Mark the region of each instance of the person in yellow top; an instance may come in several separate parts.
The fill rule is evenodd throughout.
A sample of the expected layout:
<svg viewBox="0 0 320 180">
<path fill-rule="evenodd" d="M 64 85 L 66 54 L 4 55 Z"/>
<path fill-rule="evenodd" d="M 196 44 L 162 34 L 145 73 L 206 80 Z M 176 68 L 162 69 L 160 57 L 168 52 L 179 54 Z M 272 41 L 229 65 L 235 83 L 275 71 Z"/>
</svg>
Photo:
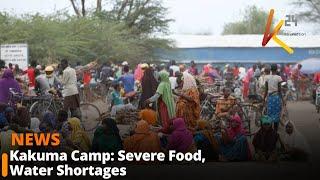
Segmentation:
<svg viewBox="0 0 320 180">
<path fill-rule="evenodd" d="M 236 99 L 230 95 L 231 93 L 231 89 L 229 88 L 224 88 L 223 91 L 223 97 L 222 97 L 217 100 L 216 109 L 216 116 L 220 118 L 224 118 L 228 116 L 230 111 L 235 104 L 236 103 Z"/>
</svg>

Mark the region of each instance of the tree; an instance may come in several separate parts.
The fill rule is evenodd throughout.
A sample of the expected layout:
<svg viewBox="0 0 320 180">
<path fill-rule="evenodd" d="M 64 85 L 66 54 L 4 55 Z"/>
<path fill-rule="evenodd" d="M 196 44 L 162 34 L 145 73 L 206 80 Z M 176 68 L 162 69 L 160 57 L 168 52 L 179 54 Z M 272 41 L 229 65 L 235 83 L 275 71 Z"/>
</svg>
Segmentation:
<svg viewBox="0 0 320 180">
<path fill-rule="evenodd" d="M 66 58 L 74 62 L 81 61 L 84 63 L 97 59 L 103 61 L 110 59 L 114 59 L 118 61 L 123 61 L 136 62 L 156 60 L 158 58 L 154 52 L 157 49 L 164 49 L 169 48 L 170 42 L 164 39 L 159 39 L 147 34 L 136 35 L 124 22 L 108 21 L 99 16 L 88 14 L 85 17 L 71 16 L 66 12 L 62 12 L 45 16 L 38 14 L 28 14 L 21 16 L 15 16 L 0 12 L 0 44 L 15 43 L 28 43 L 30 55 L 30 59 L 36 60 L 42 64 L 49 64 L 54 62 L 58 62 L 60 58 Z"/>
<path fill-rule="evenodd" d="M 139 34 L 148 34 L 158 32 L 162 33 L 166 33 L 168 29 L 168 23 L 173 20 L 166 18 L 167 8 L 163 7 L 162 0 L 109 0 L 110 10 L 103 10 L 102 4 L 102 0 L 96 0 L 96 8 L 94 12 L 104 19 L 109 21 L 122 22 L 126 24 L 134 33 Z M 76 4 L 76 0 L 70 0 L 75 13 L 79 17 L 83 17 L 88 14 L 89 10 L 86 9 L 85 4 L 85 0 L 81 0 L 82 8 L 82 15 L 80 12 L 79 8 Z"/>
<path fill-rule="evenodd" d="M 292 3 L 295 7 L 300 8 L 303 10 L 298 13 L 298 17 L 304 21 L 307 22 L 316 23 L 320 23 L 320 0 L 296 0 Z"/>
<path fill-rule="evenodd" d="M 244 15 L 242 20 L 236 22 L 232 22 L 224 25 L 223 33 L 221 34 L 263 34 L 265 30 L 265 25 L 266 25 L 269 14 L 269 13 L 261 9 L 258 9 L 256 6 L 246 7 Z M 273 22 L 276 20 L 273 20 L 272 25 L 273 27 Z"/>
</svg>

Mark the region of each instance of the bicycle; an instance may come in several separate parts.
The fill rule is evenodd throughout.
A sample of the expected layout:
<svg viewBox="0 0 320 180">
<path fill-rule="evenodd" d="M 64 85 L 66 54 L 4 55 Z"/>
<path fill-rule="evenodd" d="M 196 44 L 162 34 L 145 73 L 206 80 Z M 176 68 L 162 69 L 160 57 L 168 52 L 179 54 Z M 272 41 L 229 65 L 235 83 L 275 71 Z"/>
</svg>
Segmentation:
<svg viewBox="0 0 320 180">
<path fill-rule="evenodd" d="M 261 122 L 260 121 L 263 114 L 263 105 L 262 103 L 258 103 L 252 102 L 254 103 L 243 103 L 237 104 L 241 107 L 240 114 L 242 113 L 242 116 L 244 124 L 245 129 L 247 129 L 249 133 L 253 133 L 257 131 L 261 126 Z"/>
<path fill-rule="evenodd" d="M 18 104 L 22 106 L 24 106 L 28 108 L 29 110 L 31 106 L 35 101 L 32 98 L 32 96 L 26 96 L 21 93 L 17 93 L 14 88 L 9 88 L 9 97 L 8 106 L 13 107 L 15 109 L 17 105 Z"/>
<path fill-rule="evenodd" d="M 201 119 L 209 121 L 209 120 L 213 119 L 213 118 L 215 114 L 216 102 L 220 95 L 216 95 L 208 93 L 206 96 L 205 100 L 201 103 L 201 108 L 200 115 Z"/>
<path fill-rule="evenodd" d="M 48 94 L 46 95 L 31 97 L 32 100 L 35 101 L 31 106 L 29 111 L 31 116 L 32 117 L 36 117 L 40 119 L 42 119 L 42 116 L 44 112 L 49 111 L 54 112 L 52 113 L 58 114 L 58 111 L 63 108 L 63 100 L 60 98 L 58 98 L 51 94 Z"/>
<path fill-rule="evenodd" d="M 80 103 L 81 117 L 81 119 L 82 125 L 85 130 L 85 131 L 90 132 L 94 130 L 100 125 L 101 119 L 101 113 L 98 107 L 95 105 L 87 101 L 87 98 L 85 93 L 83 93 L 83 102 Z M 83 86 L 79 87 L 83 89 Z"/>
</svg>

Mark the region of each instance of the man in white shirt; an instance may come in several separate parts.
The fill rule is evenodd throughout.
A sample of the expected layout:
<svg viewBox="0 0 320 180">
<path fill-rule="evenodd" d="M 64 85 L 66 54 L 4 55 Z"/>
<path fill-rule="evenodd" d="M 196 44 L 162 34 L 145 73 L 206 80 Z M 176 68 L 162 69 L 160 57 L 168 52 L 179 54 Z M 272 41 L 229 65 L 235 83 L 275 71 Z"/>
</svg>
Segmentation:
<svg viewBox="0 0 320 180">
<path fill-rule="evenodd" d="M 72 117 L 76 117 L 80 119 L 81 119 L 80 102 L 80 98 L 77 86 L 77 78 L 75 69 L 69 67 L 68 61 L 66 59 L 62 59 L 64 60 L 61 60 L 61 66 L 63 71 L 62 80 L 63 89 L 62 92 L 64 99 L 64 108 L 66 111 L 70 110 L 71 114 Z"/>
<path fill-rule="evenodd" d="M 171 67 L 170 65 L 169 69 L 173 70 L 173 75 L 176 76 L 175 74 L 177 74 L 175 73 L 180 71 L 180 70 L 179 66 L 176 65 L 176 61 L 174 60 L 171 61 Z"/>
</svg>

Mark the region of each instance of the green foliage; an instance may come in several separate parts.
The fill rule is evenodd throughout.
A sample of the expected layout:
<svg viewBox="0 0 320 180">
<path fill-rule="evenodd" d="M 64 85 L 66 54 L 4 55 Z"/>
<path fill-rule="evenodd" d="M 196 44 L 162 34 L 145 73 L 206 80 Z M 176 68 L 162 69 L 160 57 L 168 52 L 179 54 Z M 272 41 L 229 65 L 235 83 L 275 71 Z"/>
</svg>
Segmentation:
<svg viewBox="0 0 320 180">
<path fill-rule="evenodd" d="M 262 9 L 258 9 L 256 6 L 246 7 L 244 15 L 242 20 L 235 22 L 229 23 L 224 26 L 224 29 L 222 34 L 262 34 L 264 33 L 269 13 L 270 12 L 263 11 Z M 275 20 L 274 18 L 273 23 Z"/>
<path fill-rule="evenodd" d="M 125 61 L 133 62 L 150 61 L 158 59 L 153 52 L 159 48 L 169 48 L 170 42 L 164 39 L 157 39 L 151 35 L 158 32 L 165 33 L 169 20 L 165 19 L 164 14 L 166 10 L 160 7 L 149 5 L 137 12 L 137 18 L 131 25 L 129 20 L 125 20 L 122 15 L 120 19 L 115 18 L 117 14 L 115 10 L 96 12 L 87 12 L 85 17 L 71 16 L 65 12 L 58 12 L 52 15 L 28 14 L 21 16 L 10 15 L 5 12 L 0 13 L 0 44 L 15 43 L 28 43 L 29 47 L 30 60 L 36 60 L 43 64 L 58 62 L 60 58 L 66 58 L 72 61 L 81 61 L 84 63 L 97 59 L 103 61 L 110 59 L 117 61 Z M 156 0 L 151 0 L 151 2 L 159 2 Z"/>
</svg>

